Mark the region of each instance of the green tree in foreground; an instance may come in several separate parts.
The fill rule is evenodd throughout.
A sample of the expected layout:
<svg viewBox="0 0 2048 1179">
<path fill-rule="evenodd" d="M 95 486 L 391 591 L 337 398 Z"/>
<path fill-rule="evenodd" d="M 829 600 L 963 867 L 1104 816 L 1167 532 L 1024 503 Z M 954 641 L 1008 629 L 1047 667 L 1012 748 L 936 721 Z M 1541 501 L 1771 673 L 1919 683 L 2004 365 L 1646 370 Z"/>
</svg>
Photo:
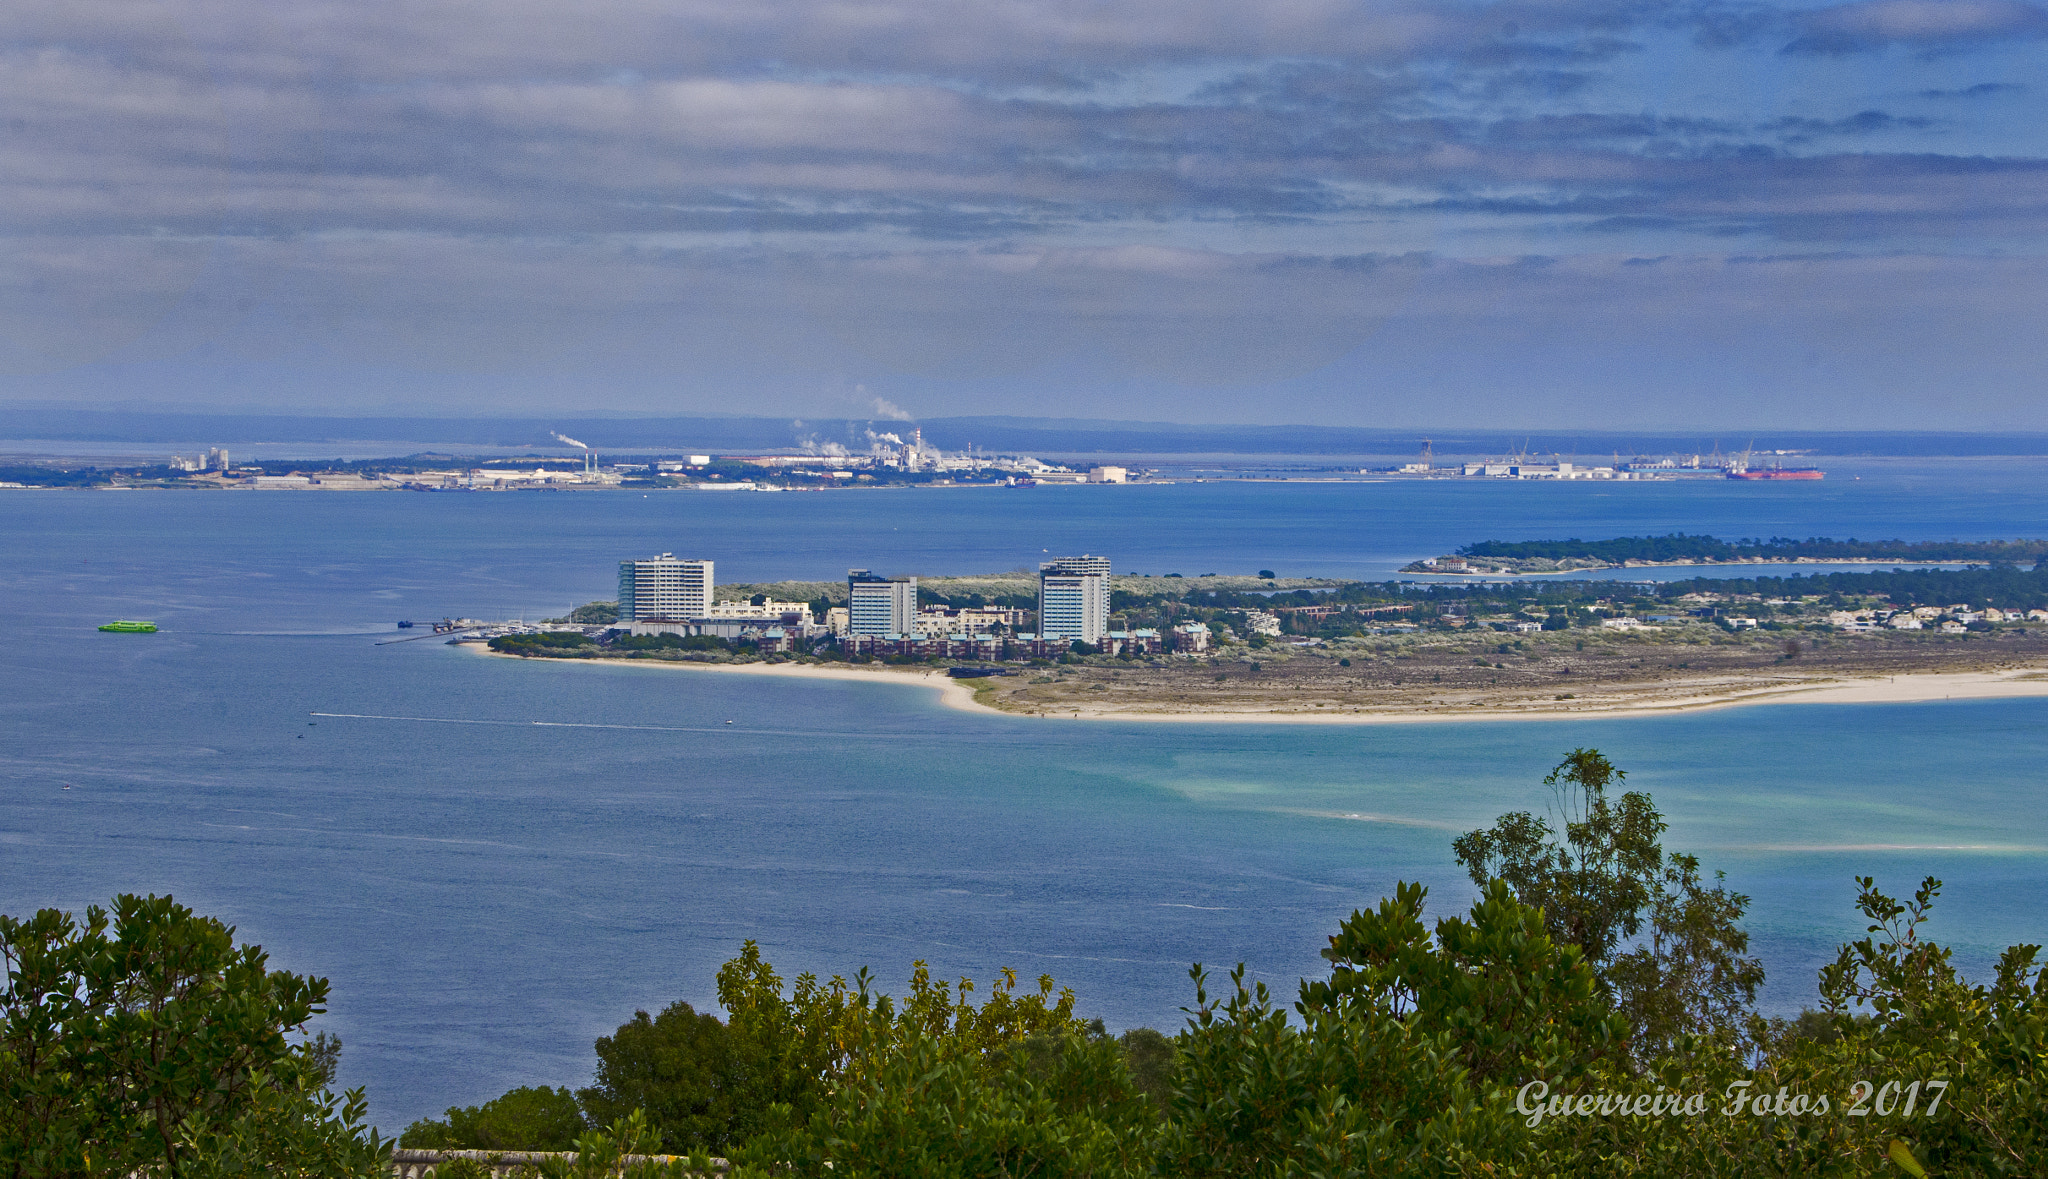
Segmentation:
<svg viewBox="0 0 2048 1179">
<path fill-rule="evenodd" d="M 1504 1162 L 1540 1167 L 1547 1157 L 1502 1095 L 1529 1077 L 1580 1078 L 1619 1049 L 1624 1026 L 1610 1012 L 1579 949 L 1550 939 L 1541 912 L 1519 902 L 1496 881 L 1465 918 L 1443 919 L 1431 931 L 1421 923 L 1425 889 L 1406 883 L 1373 911 L 1354 912 L 1323 954 L 1335 967 L 1328 981 L 1302 981 L 1293 1025 L 1262 983 L 1247 989 L 1241 965 L 1222 1000 L 1211 1000 L 1199 965 L 1193 970 L 1198 1000 L 1182 1042 L 1170 1121 L 1162 1137 L 1160 1163 L 1166 1173 L 1189 1176 L 1393 1175 L 1483 1173 Z"/>
<path fill-rule="evenodd" d="M 874 993 L 864 971 L 851 987 L 838 977 L 821 986 L 812 975 L 800 976 L 790 998 L 783 999 L 778 979 L 749 942 L 744 955 L 721 971 L 721 992 L 735 1037 L 752 1044 L 754 1057 L 773 1062 L 772 1083 L 795 1099 L 772 1104 L 767 1130 L 747 1142 L 737 1157 L 766 1171 L 845 1179 L 849 1176 L 1112 1175 L 1139 1174 L 1148 1167 L 1159 1114 L 1132 1077 L 1123 1046 L 1073 1016 L 1074 994 L 1042 976 L 1034 992 L 1018 992 L 1014 973 L 1003 972 L 980 1007 L 972 1003 L 973 981 L 934 982 L 922 961 L 915 966 L 910 993 L 900 1002 Z"/>
<path fill-rule="evenodd" d="M 468 1149 L 514 1151 L 567 1151 L 587 1127 L 575 1097 L 568 1089 L 541 1087 L 519 1087 L 479 1106 L 448 1108 L 442 1120 L 419 1120 L 408 1126 L 397 1141 L 401 1147 L 423 1149 Z"/>
<path fill-rule="evenodd" d="M 699 1149 L 722 1155 L 758 1126 L 763 1097 L 750 1082 L 759 1074 L 735 1054 L 731 1031 L 713 1015 L 696 1013 L 688 1003 L 677 1001 L 652 1018 L 642 1010 L 610 1036 L 596 1041 L 598 1062 L 594 1084 L 578 1093 L 589 1123 L 603 1126 L 644 1110 L 665 1153 L 686 1153 Z"/>
<path fill-rule="evenodd" d="M 1614 1007 L 1628 1022 L 1630 1052 L 1642 1064 L 1667 1054 L 1687 1035 L 1707 1037 L 1731 1049 L 1742 1043 L 1764 975 L 1760 962 L 1746 954 L 1749 938 L 1740 925 L 1749 897 L 1728 891 L 1717 872 L 1712 887 L 1703 882 L 1697 857 L 1665 852 L 1660 842 L 1667 825 L 1648 794 L 1633 791 L 1612 799 L 1607 790 L 1627 777 L 1595 749 L 1574 749 L 1544 780 L 1554 791 L 1563 837 L 1544 819 L 1525 811 L 1504 815 L 1489 829 L 1469 832 L 1454 841 L 1454 853 L 1480 887 L 1502 879 L 1522 902 L 1541 909 L 1551 938 L 1580 948 Z"/>
<path fill-rule="evenodd" d="M 233 929 L 164 898 L 121 895 L 110 912 L 92 906 L 81 920 L 49 908 L 23 920 L 0 915 L 0 955 L 5 957 L 6 989 L 0 1000 L 0 1170 L 10 1176 L 155 1175 L 186 1177 L 263 1173 L 290 1176 L 372 1176 L 387 1172 L 389 1146 L 361 1124 L 367 1107 L 360 1089 L 338 1098 L 325 1089 L 339 1044 L 329 1038 L 296 1045 L 289 1039 L 325 1008 L 327 981 L 269 969 L 261 947 L 235 945 Z"/>
</svg>

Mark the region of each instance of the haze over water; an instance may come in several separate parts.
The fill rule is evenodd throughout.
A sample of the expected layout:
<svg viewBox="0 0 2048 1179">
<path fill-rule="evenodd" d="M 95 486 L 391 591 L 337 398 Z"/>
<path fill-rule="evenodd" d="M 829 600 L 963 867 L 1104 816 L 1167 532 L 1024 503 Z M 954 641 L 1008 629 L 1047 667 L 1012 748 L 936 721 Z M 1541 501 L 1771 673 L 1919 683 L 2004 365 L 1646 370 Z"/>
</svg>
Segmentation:
<svg viewBox="0 0 2048 1179">
<path fill-rule="evenodd" d="M 1027 567 L 1048 553 L 1108 552 L 1120 571 L 1372 576 L 1472 540 L 1663 533 L 1928 539 L 2039 536 L 2048 496 L 2036 462 L 1832 461 L 1824 484 L 1286 484 L 761 495 L 13 493 L 0 500 L 0 609 L 12 624 L 0 701 L 0 909 L 81 908 L 123 891 L 170 893 L 270 948 L 276 965 L 330 977 L 346 1084 L 366 1084 L 384 1130 L 524 1084 L 587 1084 L 594 1037 L 678 997 L 710 1007 L 715 969 L 752 936 L 784 975 L 872 970 L 895 992 L 918 957 L 942 976 L 1052 973 L 1112 1026 L 1177 1026 L 1191 960 L 1221 971 L 1242 959 L 1287 997 L 1341 917 L 1410 878 L 1430 884 L 1433 914 L 1456 912 L 1470 895 L 1448 842 L 1508 809 L 1543 809 L 1542 773 L 1572 746 L 1599 746 L 1671 817 L 1670 848 L 1694 851 L 1754 899 L 1750 922 L 1778 1011 L 1812 1001 L 1814 967 L 1861 931 L 1851 876 L 1873 873 L 1896 894 L 1930 873 L 1949 882 L 1932 928 L 1979 977 L 1999 947 L 2043 938 L 2048 832 L 2039 789 L 2048 701 L 1764 707 L 1655 719 L 1308 728 L 1063 722 L 950 713 L 922 689 L 489 659 L 430 640 L 382 646 L 397 618 L 538 616 L 611 594 L 616 560 L 663 550 L 716 559 L 721 582 L 834 577 L 851 565 L 931 575 Z M 116 616 L 157 620 L 158 636 L 101 635 L 91 628 Z"/>
</svg>

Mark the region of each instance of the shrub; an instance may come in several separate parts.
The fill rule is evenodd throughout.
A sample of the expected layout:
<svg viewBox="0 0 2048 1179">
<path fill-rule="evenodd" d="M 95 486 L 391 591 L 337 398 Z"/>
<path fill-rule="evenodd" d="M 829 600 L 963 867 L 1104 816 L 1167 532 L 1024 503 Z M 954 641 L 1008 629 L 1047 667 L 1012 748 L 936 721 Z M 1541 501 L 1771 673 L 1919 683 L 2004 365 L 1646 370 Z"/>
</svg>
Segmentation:
<svg viewBox="0 0 2048 1179">
<path fill-rule="evenodd" d="M 571 1149 L 575 1140 L 586 1128 L 575 1097 L 566 1088 L 520 1087 L 478 1106 L 447 1109 L 444 1121 L 418 1120 L 407 1127 L 398 1140 L 402 1147 L 424 1149 L 464 1149 L 518 1151 L 562 1151 Z"/>
</svg>

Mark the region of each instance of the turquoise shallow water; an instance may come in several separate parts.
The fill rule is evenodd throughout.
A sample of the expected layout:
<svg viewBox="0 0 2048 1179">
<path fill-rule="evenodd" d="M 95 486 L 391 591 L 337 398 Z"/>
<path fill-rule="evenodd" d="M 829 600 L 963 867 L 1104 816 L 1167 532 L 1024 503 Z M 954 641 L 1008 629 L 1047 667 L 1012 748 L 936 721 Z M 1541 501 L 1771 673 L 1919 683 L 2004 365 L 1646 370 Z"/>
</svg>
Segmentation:
<svg viewBox="0 0 2048 1179">
<path fill-rule="evenodd" d="M 1043 548 L 1132 552 L 1124 567 L 1193 573 L 1299 560 L 1301 571 L 1370 567 L 1482 531 L 1541 536 L 1578 519 L 1585 534 L 1658 530 L 1689 506 L 1723 534 L 2026 536 L 2043 505 L 2012 473 L 1975 466 L 1954 503 L 1928 494 L 1925 471 L 1836 500 L 1632 500 L 1637 515 L 1531 488 L 1314 488 L 1158 488 L 1147 501 L 987 493 L 732 497 L 23 494 L 0 501 L 0 602 L 15 636 L 0 652 L 0 908 L 79 907 L 123 890 L 168 892 L 237 924 L 287 966 L 331 977 L 347 1082 L 366 1084 L 385 1127 L 526 1083 L 584 1083 L 592 1041 L 642 1006 L 712 999 L 715 967 L 752 936 L 785 973 L 871 968 L 896 981 L 921 957 L 943 974 L 1053 973 L 1113 1026 L 1172 1026 L 1190 995 L 1186 965 L 1245 962 L 1288 990 L 1341 917 L 1407 878 L 1427 882 L 1440 912 L 1468 897 L 1448 840 L 1508 809 L 1542 807 L 1542 772 L 1575 744 L 1602 747 L 1671 815 L 1671 846 L 1694 850 L 1755 898 L 1750 927 L 1772 973 L 1770 1004 L 1787 1010 L 1812 997 L 1812 970 L 1842 938 L 1859 935 L 1850 876 L 1872 872 L 1901 891 L 1929 872 L 1949 881 L 1935 929 L 1977 970 L 2005 943 L 2042 938 L 2048 835 L 2040 791 L 2048 702 L 1770 707 L 1645 720 L 1328 728 L 1079 724 L 950 713 L 917 688 L 491 660 L 431 641 L 376 647 L 395 617 L 552 608 L 605 593 L 609 560 L 655 547 L 717 554 L 726 577 L 818 576 L 852 564 L 949 570 L 1016 566 Z M 100 636 L 90 626 L 113 616 L 157 618 L 158 636 Z"/>
</svg>

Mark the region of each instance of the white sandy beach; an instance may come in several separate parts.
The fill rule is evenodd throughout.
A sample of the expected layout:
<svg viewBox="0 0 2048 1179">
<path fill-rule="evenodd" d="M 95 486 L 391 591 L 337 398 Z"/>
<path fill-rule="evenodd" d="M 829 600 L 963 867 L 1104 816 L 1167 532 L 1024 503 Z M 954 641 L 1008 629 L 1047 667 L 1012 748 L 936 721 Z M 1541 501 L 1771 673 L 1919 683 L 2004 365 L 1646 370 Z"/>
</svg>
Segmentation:
<svg viewBox="0 0 2048 1179">
<path fill-rule="evenodd" d="M 1032 712 L 997 709 L 976 701 L 972 680 L 953 679 L 942 672 L 880 665 L 727 664 L 634 660 L 629 665 L 715 673 L 888 683 L 932 689 L 947 708 L 992 715 L 1067 720 L 1160 723 L 1300 725 L 1408 724 L 1508 720 L 1557 720 L 1661 715 L 1763 704 L 1879 704 L 2048 696 L 2048 672 L 2028 668 L 1993 672 L 1938 673 L 1792 684 L 1777 683 L 1755 689 L 1609 703 L 1590 700 L 1577 707 L 1525 709 L 1446 706 L 1433 712 L 1361 709 L 1353 711 L 1205 711 L 1183 708 L 1135 711 L 1065 707 Z"/>
</svg>

